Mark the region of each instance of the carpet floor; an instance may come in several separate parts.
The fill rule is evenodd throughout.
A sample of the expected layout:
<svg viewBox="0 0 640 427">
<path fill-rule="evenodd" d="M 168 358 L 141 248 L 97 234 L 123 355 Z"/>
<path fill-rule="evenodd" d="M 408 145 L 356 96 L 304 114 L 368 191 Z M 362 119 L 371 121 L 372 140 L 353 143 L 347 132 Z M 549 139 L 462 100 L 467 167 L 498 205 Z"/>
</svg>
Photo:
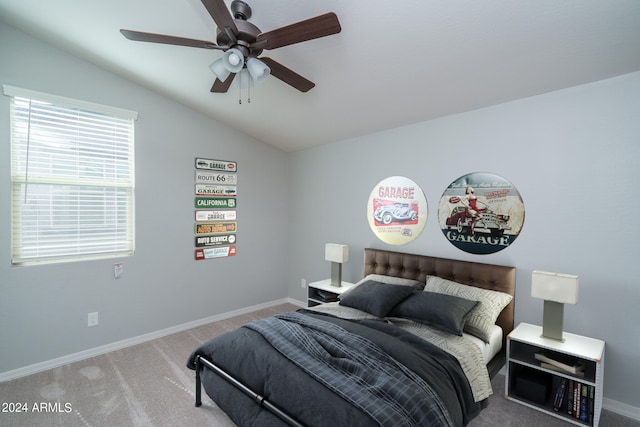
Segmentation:
<svg viewBox="0 0 640 427">
<path fill-rule="evenodd" d="M 228 417 L 203 393 L 203 405 L 195 409 L 195 385 L 194 372 L 185 367 L 186 361 L 193 348 L 213 337 L 235 329 L 250 321 L 299 308 L 291 304 L 283 304 L 244 315 L 212 323 L 130 347 L 10 381 L 0 383 L 0 426 L 24 427 L 93 427 L 114 426 L 153 427 L 196 426 L 235 427 Z M 489 406 L 470 423 L 470 427 L 499 426 L 567 426 L 565 422 L 506 400 L 504 396 L 504 377 L 498 374 L 493 380 L 494 394 L 490 397 Z M 603 410 L 600 426 L 640 427 L 640 423 Z"/>
</svg>

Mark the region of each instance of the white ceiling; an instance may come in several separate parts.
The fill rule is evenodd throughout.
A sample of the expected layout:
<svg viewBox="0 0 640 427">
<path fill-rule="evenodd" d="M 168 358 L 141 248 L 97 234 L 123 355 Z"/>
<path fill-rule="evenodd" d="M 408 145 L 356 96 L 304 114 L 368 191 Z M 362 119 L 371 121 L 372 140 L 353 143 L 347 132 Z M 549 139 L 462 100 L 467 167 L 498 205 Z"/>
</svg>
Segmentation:
<svg viewBox="0 0 640 427">
<path fill-rule="evenodd" d="M 253 9 L 252 23 L 266 31 L 331 11 L 336 13 L 343 29 L 340 34 L 263 52 L 317 84 L 310 92 L 301 93 L 272 76 L 251 89 L 251 103 L 247 103 L 245 88 L 241 105 L 236 84 L 224 95 L 209 92 L 215 78 L 207 66 L 221 55 L 221 51 L 129 41 L 118 32 L 122 28 L 212 41 L 216 42 L 216 26 L 200 0 L 0 0 L 0 18 L 31 34 L 193 108 L 282 150 L 293 151 L 526 97 L 640 70 L 640 0 L 408 0 L 398 1 L 366 0 L 246 0 Z"/>
</svg>

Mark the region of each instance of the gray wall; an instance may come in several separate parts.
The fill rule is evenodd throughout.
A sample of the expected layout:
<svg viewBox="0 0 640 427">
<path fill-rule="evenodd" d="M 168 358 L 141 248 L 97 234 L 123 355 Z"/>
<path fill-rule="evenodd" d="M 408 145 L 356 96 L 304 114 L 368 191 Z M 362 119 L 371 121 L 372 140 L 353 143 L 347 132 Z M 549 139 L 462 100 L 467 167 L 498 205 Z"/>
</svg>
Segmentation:
<svg viewBox="0 0 640 427">
<path fill-rule="evenodd" d="M 343 275 L 352 282 L 362 278 L 363 247 L 371 247 L 517 266 L 516 321 L 541 324 L 543 302 L 531 297 L 531 271 L 537 269 L 580 275 L 579 304 L 565 306 L 565 330 L 606 340 L 605 398 L 640 408 L 640 371 L 637 367 L 640 350 L 639 315 L 640 285 L 634 266 L 640 257 L 636 213 L 640 211 L 640 198 L 633 193 L 640 177 L 640 72 L 612 79 L 371 135 L 291 154 L 292 191 L 290 200 L 293 225 L 291 239 L 290 296 L 304 298 L 299 278 L 315 281 L 330 276 L 330 265 L 322 259 L 325 242 L 341 243 L 350 245 L 350 262 L 344 265 Z M 447 241 L 438 226 L 437 204 L 445 188 L 457 177 L 476 171 L 493 172 L 509 180 L 520 191 L 526 210 L 524 228 L 512 246 L 493 255 L 473 255 L 460 251 Z M 426 228 L 415 241 L 404 246 L 391 246 L 379 241 L 369 228 L 365 210 L 369 195 L 380 180 L 393 175 L 407 176 L 421 186 L 430 205 Z"/>
<path fill-rule="evenodd" d="M 0 24 L 0 84 L 8 84 L 138 111 L 136 128 L 136 256 L 116 260 L 124 262 L 124 275 L 118 280 L 113 279 L 113 260 L 108 260 L 25 267 L 10 267 L 10 184 L 9 97 L 0 96 L 0 268 L 0 373 L 237 309 L 287 297 L 286 274 L 288 245 L 282 234 L 288 220 L 286 209 L 264 209 L 265 206 L 287 206 L 288 160 L 286 154 L 168 100 L 35 40 L 8 26 Z M 194 167 L 195 157 L 215 158 L 238 161 L 238 256 L 226 259 L 194 261 Z M 87 313 L 99 311 L 99 326 L 87 328 Z"/>
</svg>

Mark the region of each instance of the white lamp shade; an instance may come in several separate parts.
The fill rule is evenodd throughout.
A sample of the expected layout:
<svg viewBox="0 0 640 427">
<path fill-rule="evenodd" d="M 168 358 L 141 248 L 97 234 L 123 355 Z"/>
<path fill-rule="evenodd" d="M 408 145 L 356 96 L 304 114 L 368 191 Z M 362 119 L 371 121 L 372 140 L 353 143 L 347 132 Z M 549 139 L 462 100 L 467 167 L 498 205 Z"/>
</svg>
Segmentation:
<svg viewBox="0 0 640 427">
<path fill-rule="evenodd" d="M 534 270 L 532 274 L 532 284 L 531 293 L 532 297 L 538 298 L 549 301 L 570 304 L 576 304 L 578 299 L 578 286 L 579 276 L 575 275 L 555 273 Z"/>
<path fill-rule="evenodd" d="M 330 243 L 325 245 L 325 260 L 328 261 L 340 263 L 344 263 L 348 262 L 349 258 L 349 249 L 348 245 L 343 245 Z"/>
<path fill-rule="evenodd" d="M 223 59 L 219 59 L 215 61 L 209 66 L 209 67 L 219 80 L 223 82 L 229 77 L 230 73 L 230 71 L 225 67 Z"/>
<path fill-rule="evenodd" d="M 270 72 L 270 68 L 260 60 L 251 57 L 247 59 L 246 66 L 247 64 L 247 69 L 253 81 L 257 83 L 269 76 Z"/>
<path fill-rule="evenodd" d="M 236 73 L 240 71 L 244 66 L 244 56 L 242 52 L 237 49 L 233 48 L 226 51 L 223 55 L 222 59 L 226 68 L 232 73 Z"/>
</svg>

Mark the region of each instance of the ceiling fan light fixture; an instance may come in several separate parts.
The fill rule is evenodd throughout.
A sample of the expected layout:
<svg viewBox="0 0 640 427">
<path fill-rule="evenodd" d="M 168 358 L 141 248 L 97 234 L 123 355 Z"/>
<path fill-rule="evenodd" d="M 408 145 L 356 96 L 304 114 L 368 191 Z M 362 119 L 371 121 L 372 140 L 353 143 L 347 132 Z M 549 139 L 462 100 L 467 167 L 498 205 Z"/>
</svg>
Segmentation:
<svg viewBox="0 0 640 427">
<path fill-rule="evenodd" d="M 233 48 L 227 50 L 224 54 L 222 59 L 225 66 L 228 71 L 232 73 L 236 73 L 240 71 L 244 66 L 244 55 L 240 50 Z"/>
<path fill-rule="evenodd" d="M 219 80 L 223 82 L 228 78 L 231 72 L 227 69 L 224 63 L 223 59 L 219 59 L 211 63 L 209 67 Z"/>
<path fill-rule="evenodd" d="M 247 59 L 247 64 L 246 64 L 248 72 L 250 75 L 253 82 L 257 83 L 263 80 L 269 76 L 271 71 L 269 67 L 263 62 L 256 58 L 251 57 Z"/>
</svg>

